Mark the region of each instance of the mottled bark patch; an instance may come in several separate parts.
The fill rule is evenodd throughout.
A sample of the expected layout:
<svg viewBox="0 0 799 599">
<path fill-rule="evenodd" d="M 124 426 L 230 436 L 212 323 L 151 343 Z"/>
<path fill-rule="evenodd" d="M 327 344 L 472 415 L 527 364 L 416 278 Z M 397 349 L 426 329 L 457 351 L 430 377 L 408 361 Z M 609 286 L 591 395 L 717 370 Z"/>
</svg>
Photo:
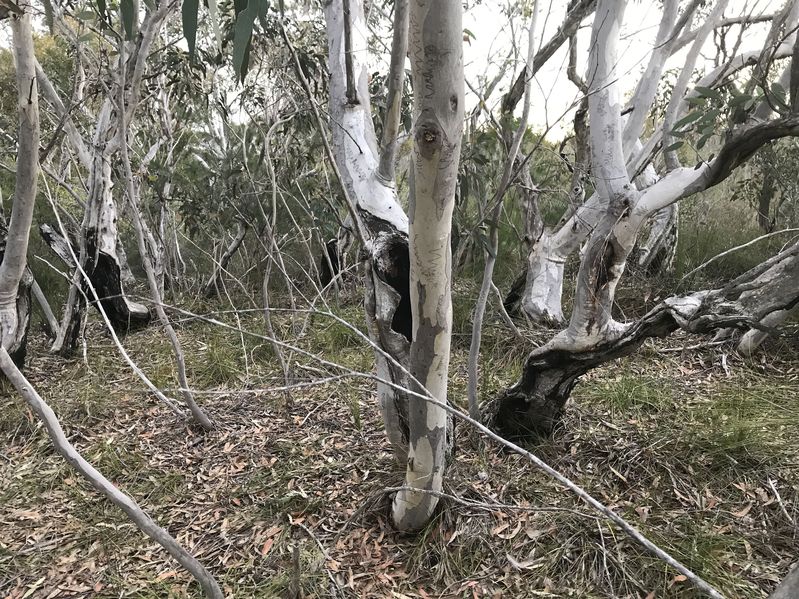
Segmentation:
<svg viewBox="0 0 799 599">
<path fill-rule="evenodd" d="M 442 322 L 444 317 L 432 319 L 425 315 L 419 315 L 419 325 L 417 331 L 425 332 L 417 337 L 411 367 L 412 374 L 420 381 L 427 381 L 432 363 L 436 355 L 436 338 L 447 330 Z M 425 285 L 417 281 L 418 304 L 424 306 L 427 294 Z"/>
<path fill-rule="evenodd" d="M 8 352 L 12 360 L 18 368 L 23 369 L 27 351 L 27 343 L 31 311 L 31 289 L 33 282 L 33 276 L 29 268 L 25 267 L 18 286 L 14 306 L 16 321 L 16 337 L 8 347 Z M 7 231 L 5 226 L 0 222 L 0 264 L 2 264 L 5 253 L 7 241 Z"/>
</svg>

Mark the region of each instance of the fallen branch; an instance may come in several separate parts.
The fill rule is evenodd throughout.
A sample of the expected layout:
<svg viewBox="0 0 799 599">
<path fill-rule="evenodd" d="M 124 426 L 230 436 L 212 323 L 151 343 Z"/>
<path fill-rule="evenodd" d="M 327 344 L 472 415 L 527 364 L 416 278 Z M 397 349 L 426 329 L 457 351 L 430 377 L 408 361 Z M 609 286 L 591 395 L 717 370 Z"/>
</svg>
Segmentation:
<svg viewBox="0 0 799 599">
<path fill-rule="evenodd" d="M 187 316 L 191 316 L 208 323 L 225 328 L 238 331 L 256 338 L 279 344 L 285 348 L 312 359 L 326 366 L 349 373 L 351 377 L 368 379 L 388 386 L 436 405 L 440 407 L 460 420 L 469 424 L 500 445 L 520 455 L 573 492 L 590 506 L 621 528 L 624 533 L 644 547 L 648 551 L 686 577 L 692 585 L 713 599 L 724 599 L 724 595 L 712 585 L 696 574 L 688 567 L 651 541 L 642 533 L 622 517 L 599 501 L 573 481 L 550 466 L 536 455 L 507 440 L 458 409 L 429 395 L 401 387 L 392 381 L 386 380 L 372 373 L 359 372 L 343 365 L 332 362 L 292 344 L 249 331 L 244 331 L 226 323 L 173 306 L 174 310 Z M 362 332 L 345 320 L 330 312 L 316 311 L 320 315 L 330 318 L 346 327 L 404 372 L 412 383 L 426 393 L 426 389 L 416 379 L 411 373 L 375 344 Z M 306 310 L 295 310 L 302 313 Z"/>
<path fill-rule="evenodd" d="M 37 415 L 44 425 L 57 452 L 96 489 L 122 510 L 141 531 L 164 548 L 173 557 L 196 579 L 207 596 L 213 599 L 223 599 L 222 591 L 211 574 L 164 529 L 157 525 L 139 506 L 134 500 L 116 487 L 85 459 L 67 439 L 55 413 L 36 391 L 16 366 L 5 349 L 0 346 L 0 369 L 29 406 Z"/>
</svg>

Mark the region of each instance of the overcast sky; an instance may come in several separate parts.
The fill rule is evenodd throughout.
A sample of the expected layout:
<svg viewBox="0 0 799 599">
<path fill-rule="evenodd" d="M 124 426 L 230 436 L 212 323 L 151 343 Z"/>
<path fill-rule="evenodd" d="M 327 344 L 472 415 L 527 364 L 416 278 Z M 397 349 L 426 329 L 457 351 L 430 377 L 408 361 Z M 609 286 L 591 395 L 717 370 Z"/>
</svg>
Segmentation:
<svg viewBox="0 0 799 599">
<path fill-rule="evenodd" d="M 503 14 L 502 7 L 507 4 L 507 0 L 484 0 L 481 4 L 466 11 L 464 15 L 464 27 L 476 36 L 464 46 L 465 71 L 467 79 L 476 87 L 479 77 L 493 78 L 498 71 L 497 64 L 507 55 L 514 28 L 522 50 L 522 56 L 526 53 L 528 21 L 517 17 L 511 24 Z M 564 45 L 536 75 L 533 92 L 530 125 L 541 132 L 549 125 L 553 127 L 549 136 L 554 139 L 562 138 L 564 130 L 570 130 L 573 113 L 557 124 L 566 109 L 580 98 L 578 90 L 567 78 L 568 44 Z M 642 1 L 629 1 L 625 14 L 619 60 L 621 83 L 625 94 L 632 91 L 641 73 L 647 65 L 661 17 L 660 2 Z M 564 0 L 539 0 L 539 12 L 536 36 L 536 47 L 551 38 L 563 20 L 568 2 Z M 725 13 L 726 17 L 748 14 L 757 15 L 777 11 L 783 3 L 772 0 L 731 0 Z M 582 75 L 586 68 L 592 21 L 590 16 L 578 33 L 578 72 Z M 744 36 L 740 51 L 758 49 L 762 44 L 768 25 L 752 25 Z M 495 107 L 514 76 L 510 71 L 488 102 Z M 667 63 L 667 68 L 680 67 L 685 58 L 686 48 Z M 706 64 L 710 63 L 713 54 L 712 35 L 704 50 Z M 476 105 L 477 99 L 467 88 L 467 109 Z M 730 27 L 728 35 L 737 38 L 739 31 L 738 27 Z M 703 66 L 701 59 L 697 67 Z"/>
</svg>

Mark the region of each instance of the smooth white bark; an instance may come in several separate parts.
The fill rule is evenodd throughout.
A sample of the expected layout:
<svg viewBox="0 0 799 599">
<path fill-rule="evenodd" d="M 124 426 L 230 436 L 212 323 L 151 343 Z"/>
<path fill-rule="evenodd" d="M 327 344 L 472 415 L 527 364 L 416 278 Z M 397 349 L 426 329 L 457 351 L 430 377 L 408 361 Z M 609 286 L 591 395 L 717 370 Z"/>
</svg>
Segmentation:
<svg viewBox="0 0 799 599">
<path fill-rule="evenodd" d="M 413 316 L 413 338 L 410 351 L 411 374 L 439 402 L 446 403 L 452 319 L 451 286 L 451 220 L 454 207 L 464 114 L 464 94 L 462 32 L 462 6 L 460 0 L 412 0 L 410 16 L 410 43 L 414 89 L 414 146 L 410 185 L 410 287 Z M 447 448 L 448 416 L 445 408 L 414 396 L 409 402 L 409 448 L 405 488 L 395 496 L 392 508 L 393 523 L 401 530 L 418 530 L 428 523 L 439 497 L 426 491 L 441 492 Z"/>
<path fill-rule="evenodd" d="M 29 314 L 20 314 L 18 308 L 18 298 L 21 282 L 26 269 L 28 241 L 36 195 L 38 175 L 39 127 L 38 94 L 35 73 L 35 61 L 30 14 L 26 5 L 20 5 L 21 13 L 11 13 L 11 20 L 17 91 L 17 113 L 19 126 L 14 198 L 9 226 L 6 235 L 5 248 L 0 269 L 0 347 L 10 350 L 17 350 L 24 342 Z"/>
</svg>

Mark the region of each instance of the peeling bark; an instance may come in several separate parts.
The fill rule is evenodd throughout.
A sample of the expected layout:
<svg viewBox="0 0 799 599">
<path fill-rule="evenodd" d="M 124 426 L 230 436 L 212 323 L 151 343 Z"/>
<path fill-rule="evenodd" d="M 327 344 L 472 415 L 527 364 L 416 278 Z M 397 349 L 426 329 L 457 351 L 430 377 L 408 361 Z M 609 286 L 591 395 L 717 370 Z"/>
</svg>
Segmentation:
<svg viewBox="0 0 799 599">
<path fill-rule="evenodd" d="M 352 224 L 365 244 L 361 253 L 362 269 L 365 279 L 365 315 L 371 340 L 400 364 L 409 367 L 411 328 L 409 279 L 408 219 L 398 201 L 395 183 L 379 173 L 380 153 L 372 119 L 368 89 L 368 73 L 364 59 L 368 54 L 368 32 L 361 2 L 350 0 L 346 17 L 342 0 L 332 0 L 325 8 L 331 77 L 329 91 L 333 155 L 347 196 L 355 204 Z M 378 394 L 388 435 L 398 461 L 404 465 L 407 455 L 407 395 L 387 385 L 378 385 Z M 352 80 L 357 92 L 358 104 L 347 101 L 344 20 L 348 18 Z M 375 354 L 379 376 L 405 386 L 405 377 L 377 350 Z M 397 70 L 390 84 L 398 87 L 401 98 L 402 70 Z M 398 36 L 394 43 L 402 42 L 402 36 Z M 383 157 L 389 151 L 385 144 Z M 392 54 L 397 54 L 397 48 L 392 48 Z"/>
<path fill-rule="evenodd" d="M 679 204 L 673 204 L 657 211 L 652 218 L 648 237 L 644 243 L 640 244 L 638 251 L 637 263 L 647 274 L 654 274 L 658 272 L 673 272 L 678 240 L 679 210 Z"/>
<path fill-rule="evenodd" d="M 2 308 L 3 329 L 0 333 L 0 340 L 16 366 L 21 369 L 24 365 L 27 352 L 27 341 L 31 317 L 31 294 L 34 281 L 33 275 L 29 268 L 25 266 L 20 277 L 13 295 L 9 295 L 11 303 L 4 302 Z M 5 259 L 8 240 L 8 230 L 0 223 L 0 270 Z"/>
</svg>

